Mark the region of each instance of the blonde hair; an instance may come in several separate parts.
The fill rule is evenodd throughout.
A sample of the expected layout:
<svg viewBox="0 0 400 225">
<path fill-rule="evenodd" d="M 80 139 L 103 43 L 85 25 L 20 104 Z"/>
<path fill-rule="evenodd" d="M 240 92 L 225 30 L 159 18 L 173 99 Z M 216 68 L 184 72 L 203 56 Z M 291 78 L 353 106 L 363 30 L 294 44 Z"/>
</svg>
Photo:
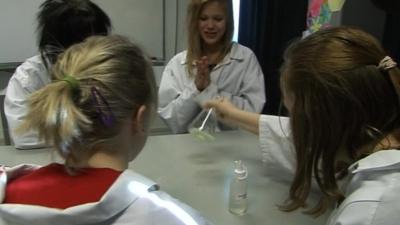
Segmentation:
<svg viewBox="0 0 400 225">
<path fill-rule="evenodd" d="M 203 55 L 203 48 L 202 41 L 199 30 L 199 20 L 202 11 L 206 4 L 213 2 L 217 2 L 221 4 L 225 7 L 226 21 L 226 30 L 221 42 L 222 46 L 221 50 L 220 55 L 217 60 L 218 62 L 222 61 L 225 56 L 230 52 L 231 48 L 234 29 L 233 9 L 231 0 L 192 0 L 188 7 L 187 22 L 188 38 L 187 59 L 186 57 L 187 65 L 187 69 L 190 76 L 192 77 L 194 68 L 193 61 L 200 59 Z"/>
<path fill-rule="evenodd" d="M 95 145 L 106 142 L 113 137 L 117 135 L 124 120 L 137 111 L 139 105 L 157 105 L 157 97 L 154 78 L 151 66 L 141 49 L 121 36 L 114 36 L 102 37 L 98 36 L 89 38 L 82 43 L 73 45 L 62 54 L 51 70 L 55 81 L 30 96 L 29 101 L 29 110 L 22 125 L 18 130 L 20 133 L 29 129 L 37 130 L 39 134 L 48 144 L 52 144 L 66 160 L 66 166 L 71 160 L 78 161 L 81 154 L 90 154 L 89 152 Z M 104 122 L 104 116 L 112 117 L 112 125 Z M 71 82 L 76 82 L 79 87 L 74 87 Z"/>
</svg>

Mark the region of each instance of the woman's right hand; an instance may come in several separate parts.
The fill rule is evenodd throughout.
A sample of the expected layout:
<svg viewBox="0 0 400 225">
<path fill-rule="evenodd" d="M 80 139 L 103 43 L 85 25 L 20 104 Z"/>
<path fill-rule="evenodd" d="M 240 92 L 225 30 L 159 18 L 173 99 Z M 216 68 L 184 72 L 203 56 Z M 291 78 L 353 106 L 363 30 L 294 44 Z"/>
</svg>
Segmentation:
<svg viewBox="0 0 400 225">
<path fill-rule="evenodd" d="M 222 122 L 233 127 L 237 126 L 241 128 L 257 135 L 259 134 L 259 122 L 260 114 L 251 112 L 244 111 L 238 108 L 234 105 L 227 99 L 223 98 L 216 98 L 218 99 L 208 101 L 203 104 L 203 108 L 213 108 L 215 111 L 218 119 Z"/>
<path fill-rule="evenodd" d="M 218 119 L 222 122 L 229 125 L 236 125 L 236 122 L 234 116 L 235 111 L 236 111 L 240 110 L 235 106 L 228 100 L 227 99 L 222 97 L 218 97 L 217 99 L 213 100 L 206 101 L 203 105 L 204 108 L 213 108 L 216 114 Z"/>
</svg>

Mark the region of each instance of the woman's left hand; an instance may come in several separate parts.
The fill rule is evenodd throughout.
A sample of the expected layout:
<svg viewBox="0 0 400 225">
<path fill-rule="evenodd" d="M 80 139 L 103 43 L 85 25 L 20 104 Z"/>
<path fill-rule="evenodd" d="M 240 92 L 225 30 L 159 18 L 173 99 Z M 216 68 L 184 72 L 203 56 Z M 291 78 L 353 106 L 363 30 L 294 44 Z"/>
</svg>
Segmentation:
<svg viewBox="0 0 400 225">
<path fill-rule="evenodd" d="M 209 62 L 208 58 L 207 56 L 203 56 L 201 59 L 196 62 L 197 72 L 195 79 L 195 81 L 194 81 L 197 88 L 200 92 L 207 88 L 211 81 L 210 80 L 210 71 L 208 66 Z"/>
</svg>

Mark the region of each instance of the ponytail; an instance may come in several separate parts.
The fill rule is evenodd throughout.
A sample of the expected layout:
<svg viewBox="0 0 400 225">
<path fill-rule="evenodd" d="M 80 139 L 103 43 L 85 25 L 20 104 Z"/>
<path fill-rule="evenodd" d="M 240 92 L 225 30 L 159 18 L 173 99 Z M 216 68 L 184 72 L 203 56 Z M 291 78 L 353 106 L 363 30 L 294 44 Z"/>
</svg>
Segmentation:
<svg viewBox="0 0 400 225">
<path fill-rule="evenodd" d="M 157 106 L 157 94 L 151 64 L 140 48 L 121 36 L 97 36 L 89 38 L 82 43 L 73 45 L 62 54 L 52 68 L 53 83 L 32 94 L 28 102 L 29 110 L 22 125 L 16 132 L 22 133 L 31 130 L 37 130 L 40 138 L 44 139 L 46 143 L 53 145 L 65 160 L 67 167 L 71 160 L 77 162 L 85 155 L 89 156 L 96 146 L 109 141 L 119 134 L 121 127 L 130 116 L 137 111 L 138 107 L 142 105 L 147 105 L 151 108 Z"/>
<path fill-rule="evenodd" d="M 66 157 L 70 153 L 71 144 L 79 140 L 81 133 L 90 129 L 92 123 L 89 118 L 80 111 L 75 102 L 79 94 L 79 90 L 73 88 L 69 82 L 62 80 L 58 80 L 36 92 L 32 94 L 29 100 L 28 105 L 30 109 L 23 124 L 18 128 L 17 132 L 21 133 L 27 130 L 36 129 L 38 130 L 39 138 L 44 139 L 46 143 L 54 146 L 59 151 L 61 155 Z"/>
</svg>

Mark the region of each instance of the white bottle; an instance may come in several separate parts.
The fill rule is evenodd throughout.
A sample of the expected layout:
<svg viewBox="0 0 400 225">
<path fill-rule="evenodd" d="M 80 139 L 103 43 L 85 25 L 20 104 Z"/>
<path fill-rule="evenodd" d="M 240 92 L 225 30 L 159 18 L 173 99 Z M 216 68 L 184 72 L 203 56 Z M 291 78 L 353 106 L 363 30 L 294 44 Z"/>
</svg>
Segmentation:
<svg viewBox="0 0 400 225">
<path fill-rule="evenodd" d="M 243 215 L 246 213 L 248 204 L 247 193 L 247 176 L 248 174 L 247 169 L 243 164 L 241 160 L 239 160 L 234 162 L 235 164 L 234 177 L 231 182 L 230 186 L 229 199 L 229 211 L 234 214 L 237 215 Z"/>
</svg>

